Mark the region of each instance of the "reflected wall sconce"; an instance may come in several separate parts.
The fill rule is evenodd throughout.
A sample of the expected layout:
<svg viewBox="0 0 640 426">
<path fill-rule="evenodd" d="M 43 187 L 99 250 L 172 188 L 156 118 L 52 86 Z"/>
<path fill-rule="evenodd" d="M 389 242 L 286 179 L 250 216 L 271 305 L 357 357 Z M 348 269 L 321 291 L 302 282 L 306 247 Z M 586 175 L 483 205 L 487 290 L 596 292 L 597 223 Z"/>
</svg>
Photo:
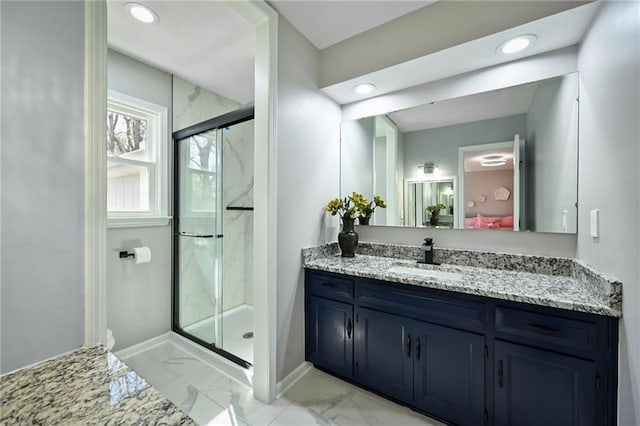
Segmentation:
<svg viewBox="0 0 640 426">
<path fill-rule="evenodd" d="M 437 171 L 438 167 L 434 162 L 428 162 L 418 166 L 418 169 L 423 169 L 423 173 L 428 174 L 435 173 L 433 172 Z"/>
</svg>

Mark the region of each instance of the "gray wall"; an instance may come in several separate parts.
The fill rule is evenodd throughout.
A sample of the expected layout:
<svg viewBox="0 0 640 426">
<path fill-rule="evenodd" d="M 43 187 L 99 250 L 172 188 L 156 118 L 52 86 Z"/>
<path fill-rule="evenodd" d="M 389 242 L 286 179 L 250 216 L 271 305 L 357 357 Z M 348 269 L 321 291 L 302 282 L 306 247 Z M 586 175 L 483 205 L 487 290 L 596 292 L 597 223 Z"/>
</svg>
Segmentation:
<svg viewBox="0 0 640 426">
<path fill-rule="evenodd" d="M 116 350 L 136 344 L 169 331 L 171 326 L 171 227 L 167 226 L 109 229 L 107 233 L 107 321 L 116 341 Z M 172 117 L 172 76 L 127 56 L 114 51 L 108 50 L 108 88 L 168 108 L 168 117 Z M 123 249 L 130 249 L 139 246 L 149 246 L 152 253 L 152 260 L 149 264 L 134 265 L 133 262 L 120 260 L 117 252 Z M 171 123 L 169 119 L 165 139 L 169 155 L 168 160 L 171 165 Z"/>
<path fill-rule="evenodd" d="M 578 72 L 561 77 L 542 81 L 538 86 L 527 115 L 525 143 L 526 154 L 527 188 L 525 195 L 527 199 L 527 229 L 534 229 L 538 232 L 577 232 L 577 209 L 575 205 L 577 201 L 578 123 Z M 567 210 L 567 228 L 563 230 L 562 221 L 563 210 Z"/>
<path fill-rule="evenodd" d="M 373 143 L 375 132 L 375 117 L 368 117 L 363 119 L 343 122 L 341 126 L 340 167 L 341 172 L 340 179 L 340 193 L 343 197 L 352 194 L 354 191 L 362 194 L 368 198 L 373 192 Z"/>
<path fill-rule="evenodd" d="M 624 288 L 619 365 L 619 424 L 627 426 L 640 424 L 640 264 L 640 229 L 638 218 L 640 207 L 640 175 L 638 165 L 640 161 L 640 78 L 640 2 L 604 2 L 580 49 L 579 58 L 580 86 L 580 129 L 578 257 L 599 269 L 622 280 Z M 594 239 L 589 236 L 589 213 L 590 209 L 600 209 L 600 238 Z"/>
<path fill-rule="evenodd" d="M 301 267 L 300 248 L 335 240 L 338 231 L 337 221 L 322 211 L 325 203 L 339 195 L 339 133 L 341 117 L 341 108 L 317 89 L 318 50 L 282 17 L 280 17 L 278 39 L 277 145 L 277 192 L 278 196 L 277 217 L 277 381 L 281 379 L 304 361 L 304 314 L 303 271 Z"/>
<path fill-rule="evenodd" d="M 1 121 L 2 154 L 1 161 L 1 229 L 1 373 L 7 372 L 77 348 L 82 345 L 84 317 L 83 237 L 84 209 L 84 135 L 83 131 L 84 41 L 84 14 L 82 2 L 16 2 L 4 1 L 0 3 L 2 52 Z"/>
<path fill-rule="evenodd" d="M 418 165 L 433 161 L 439 166 L 438 174 L 444 176 L 458 176 L 458 147 L 498 142 L 512 141 L 516 134 L 524 135 L 526 131 L 526 114 L 511 116 L 419 131 L 404 133 L 404 166 L 405 178 L 423 177 L 422 169 L 418 170 Z"/>
</svg>

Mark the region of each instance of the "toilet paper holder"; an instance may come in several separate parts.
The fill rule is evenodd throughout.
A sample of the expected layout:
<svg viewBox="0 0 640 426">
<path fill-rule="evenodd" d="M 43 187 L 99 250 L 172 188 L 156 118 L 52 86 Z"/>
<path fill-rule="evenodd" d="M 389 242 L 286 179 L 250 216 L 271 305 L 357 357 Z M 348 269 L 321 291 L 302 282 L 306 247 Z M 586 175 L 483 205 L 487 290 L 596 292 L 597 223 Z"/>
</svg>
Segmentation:
<svg viewBox="0 0 640 426">
<path fill-rule="evenodd" d="M 143 264 L 151 262 L 152 256 L 151 251 L 149 247 L 144 246 L 142 247 L 137 247 L 132 249 L 119 251 L 119 258 L 122 260 L 126 260 L 132 258 L 134 264 Z"/>
<path fill-rule="evenodd" d="M 135 258 L 135 253 L 126 251 L 120 251 L 119 254 L 119 258 L 122 259 L 128 259 L 126 258 L 131 257 Z"/>
</svg>

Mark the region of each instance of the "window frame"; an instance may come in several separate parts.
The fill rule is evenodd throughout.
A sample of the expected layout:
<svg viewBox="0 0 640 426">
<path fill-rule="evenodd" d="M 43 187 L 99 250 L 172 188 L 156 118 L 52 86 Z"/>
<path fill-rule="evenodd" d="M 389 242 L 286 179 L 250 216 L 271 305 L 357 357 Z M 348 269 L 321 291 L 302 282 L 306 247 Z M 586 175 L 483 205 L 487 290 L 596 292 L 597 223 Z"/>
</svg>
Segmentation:
<svg viewBox="0 0 640 426">
<path fill-rule="evenodd" d="M 146 160 L 142 160 L 106 155 L 106 167 L 110 163 L 117 163 L 143 167 L 147 168 L 149 176 L 149 209 L 145 211 L 111 211 L 107 210 L 107 228 L 120 228 L 158 226 L 167 226 L 171 218 L 168 213 L 169 198 L 168 193 L 168 142 L 169 138 L 168 125 L 168 108 L 110 89 L 108 93 L 107 104 L 107 114 L 111 111 L 132 116 L 147 119 L 147 148 L 150 157 Z M 105 134 L 104 145 L 105 152 L 107 151 Z M 108 187 L 108 179 L 105 180 Z"/>
</svg>

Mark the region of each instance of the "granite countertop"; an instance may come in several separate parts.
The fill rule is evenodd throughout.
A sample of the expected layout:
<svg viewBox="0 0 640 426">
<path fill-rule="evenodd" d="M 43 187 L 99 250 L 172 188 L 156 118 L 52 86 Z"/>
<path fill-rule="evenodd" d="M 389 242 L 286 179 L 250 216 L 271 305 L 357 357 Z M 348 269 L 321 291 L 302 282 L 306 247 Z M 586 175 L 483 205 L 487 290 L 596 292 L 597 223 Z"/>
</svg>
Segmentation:
<svg viewBox="0 0 640 426">
<path fill-rule="evenodd" d="M 101 345 L 86 349 L 82 349 L 0 377 L 2 391 L 0 395 L 0 424 L 72 424 L 95 425 L 138 424 L 171 425 L 196 425 L 194 421 Z"/>
<path fill-rule="evenodd" d="M 511 259 L 508 268 L 468 266 L 457 264 L 428 265 L 416 263 L 415 259 L 407 259 L 397 253 L 407 252 L 407 246 L 395 246 L 397 250 L 387 245 L 369 245 L 362 246 L 362 251 L 368 254 L 357 254 L 355 258 L 342 258 L 336 248 L 329 245 L 303 250 L 303 267 L 313 269 L 443 290 L 584 312 L 616 317 L 621 317 L 622 299 L 622 286 L 619 281 L 599 274 L 587 265 L 570 259 L 557 259 L 563 267 L 554 266 L 554 258 L 535 256 L 523 256 L 521 270 L 515 270 L 518 261 Z M 458 274 L 462 276 L 460 280 L 443 277 L 426 277 L 408 273 L 389 271 L 394 266 L 414 267 Z M 440 253 L 440 258 L 454 259 L 458 263 L 464 262 L 464 255 L 452 256 L 452 249 L 447 249 L 448 253 Z M 481 251 L 468 256 L 468 264 L 483 264 Z M 488 253 L 494 260 L 500 257 L 494 253 Z M 551 273 L 529 272 L 542 269 Z M 494 266 L 505 266 L 498 262 Z M 379 256 L 383 252 L 388 256 Z"/>
</svg>

